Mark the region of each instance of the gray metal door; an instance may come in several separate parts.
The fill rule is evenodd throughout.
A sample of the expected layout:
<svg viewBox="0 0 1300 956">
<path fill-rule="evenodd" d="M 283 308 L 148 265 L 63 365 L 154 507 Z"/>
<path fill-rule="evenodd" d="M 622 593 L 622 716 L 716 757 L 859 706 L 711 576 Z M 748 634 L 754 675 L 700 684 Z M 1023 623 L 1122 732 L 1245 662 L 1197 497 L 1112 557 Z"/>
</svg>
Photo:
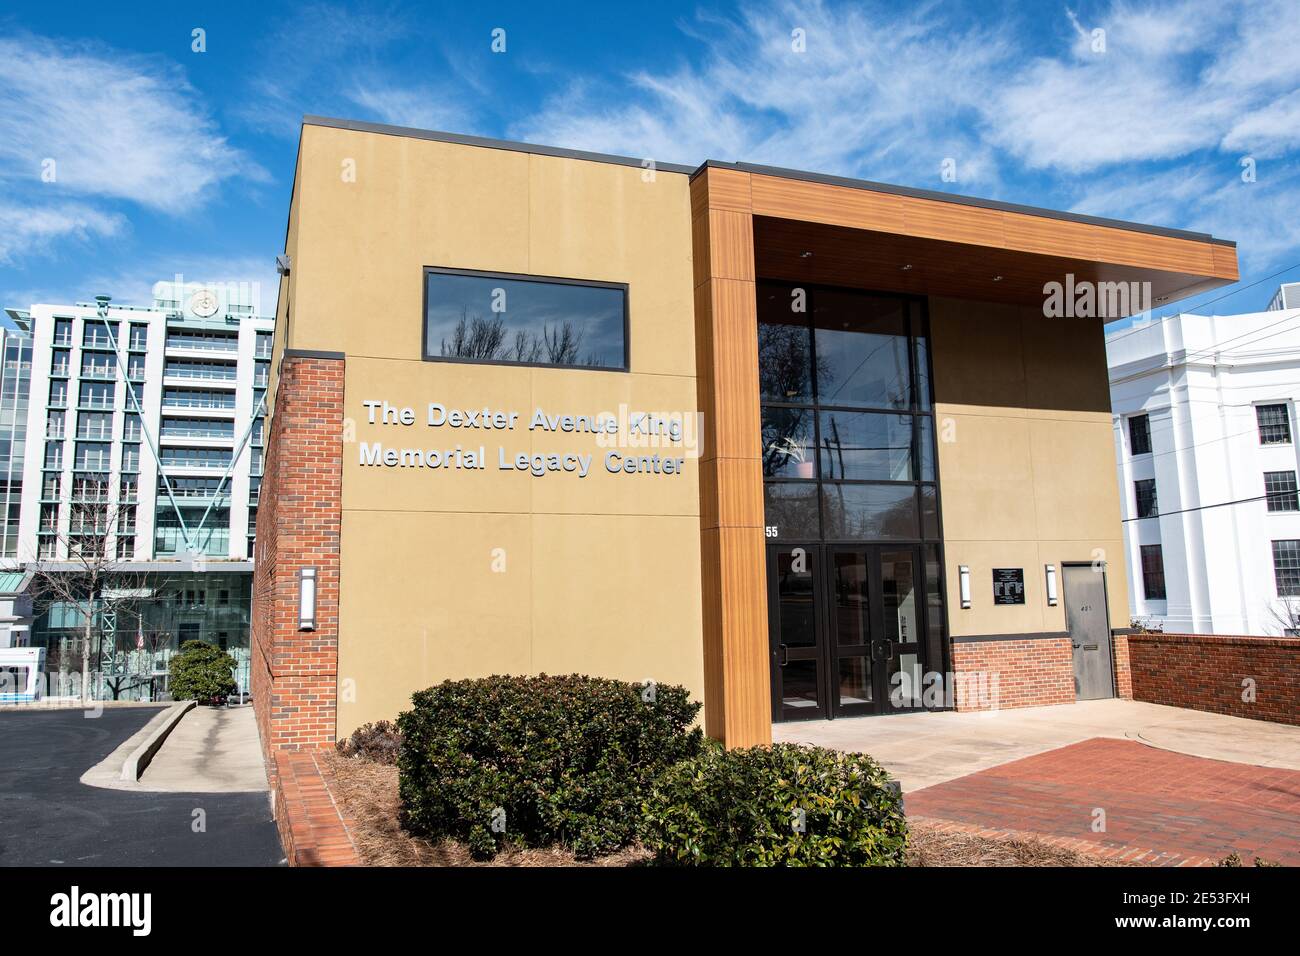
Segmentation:
<svg viewBox="0 0 1300 956">
<path fill-rule="evenodd" d="M 1087 564 L 1063 565 L 1063 594 L 1066 607 L 1067 624 L 1073 647 L 1073 658 L 1076 698 L 1082 701 L 1113 697 L 1111 638 L 1107 605 L 1104 567 Z"/>
</svg>

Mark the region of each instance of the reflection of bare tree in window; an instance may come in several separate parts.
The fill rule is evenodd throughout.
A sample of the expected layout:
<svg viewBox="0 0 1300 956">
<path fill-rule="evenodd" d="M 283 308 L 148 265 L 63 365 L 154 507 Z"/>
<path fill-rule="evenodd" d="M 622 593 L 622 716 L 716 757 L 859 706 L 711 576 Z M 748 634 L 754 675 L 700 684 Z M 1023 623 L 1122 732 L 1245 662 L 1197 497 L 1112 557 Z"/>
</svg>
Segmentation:
<svg viewBox="0 0 1300 956">
<path fill-rule="evenodd" d="M 604 365 L 602 358 L 593 352 L 582 355 L 583 330 L 568 319 L 552 325 L 544 325 L 539 334 L 523 328 L 515 330 L 511 340 L 502 314 L 489 320 L 479 315 L 471 316 L 463 309 L 450 340 L 442 339 L 441 355 L 472 359 L 558 365 Z"/>
<path fill-rule="evenodd" d="M 765 410 L 762 426 L 763 470 L 764 477 L 776 477 L 785 474 L 788 466 L 807 461 L 814 452 L 811 448 L 812 414 L 811 409 L 791 408 L 782 408 L 767 406 Z"/>
<path fill-rule="evenodd" d="M 442 343 L 442 354 L 466 358 L 483 359 L 495 359 L 500 357 L 505 338 L 504 318 L 500 314 L 489 320 L 477 315 L 470 317 L 463 308 L 462 313 L 450 341 L 444 339 Z"/>
<path fill-rule="evenodd" d="M 583 333 L 570 322 L 566 321 L 558 326 L 547 326 L 543 328 L 542 333 L 548 364 L 569 365 L 578 364 L 579 352 Z"/>
<path fill-rule="evenodd" d="M 758 337 L 760 386 L 763 396 L 774 401 L 805 401 L 811 393 L 809 378 L 811 367 L 808 330 L 806 326 L 764 324 L 760 324 Z"/>
<path fill-rule="evenodd" d="M 758 341 L 761 394 L 770 401 L 809 401 L 811 396 L 811 361 L 808 330 L 806 326 L 762 323 L 759 327 Z M 812 410 L 795 408 L 784 409 L 768 406 L 762 427 L 763 471 L 765 478 L 785 474 L 788 466 L 806 461 L 816 451 L 810 448 L 812 435 Z"/>
</svg>

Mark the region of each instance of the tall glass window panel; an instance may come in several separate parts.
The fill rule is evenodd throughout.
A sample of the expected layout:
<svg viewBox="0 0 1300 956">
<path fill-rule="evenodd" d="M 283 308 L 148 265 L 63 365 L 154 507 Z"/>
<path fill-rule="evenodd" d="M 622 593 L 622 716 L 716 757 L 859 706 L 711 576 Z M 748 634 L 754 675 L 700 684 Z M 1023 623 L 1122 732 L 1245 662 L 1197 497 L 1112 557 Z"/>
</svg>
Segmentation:
<svg viewBox="0 0 1300 956">
<path fill-rule="evenodd" d="M 809 408 L 762 406 L 763 478 L 816 478 L 816 442 L 814 426 L 814 411 Z"/>
<path fill-rule="evenodd" d="M 819 404 L 906 410 L 911 404 L 911 362 L 904 300 L 819 289 L 814 299 L 815 346 L 817 362 L 817 396 Z"/>
<path fill-rule="evenodd" d="M 775 528 L 775 537 L 788 540 L 815 539 L 820 536 L 818 498 L 818 485 L 814 483 L 784 482 L 767 482 L 764 487 L 765 503 L 765 524 L 770 528 Z"/>
<path fill-rule="evenodd" d="M 925 546 L 926 570 L 926 660 L 930 671 L 942 671 L 944 644 L 944 597 L 942 589 L 941 568 L 938 545 L 933 544 Z M 943 700 L 929 702 L 933 705 L 943 706 Z"/>
<path fill-rule="evenodd" d="M 425 357 L 467 361 L 592 368 L 626 370 L 626 290 L 623 286 L 591 283 L 551 281 L 526 277 L 426 270 Z"/>
<path fill-rule="evenodd" d="M 834 479 L 893 481 L 909 481 L 915 479 L 912 470 L 912 417 L 907 415 L 822 411 L 821 416 L 820 457 L 823 479 Z"/>
<path fill-rule="evenodd" d="M 919 536 L 915 485 L 824 484 L 822 489 L 825 529 L 825 537 L 830 540 L 851 540 L 868 539 L 891 540 L 917 539 Z"/>
<path fill-rule="evenodd" d="M 760 394 L 763 401 L 806 403 L 812 401 L 812 342 L 807 309 L 808 293 L 803 288 L 761 283 L 758 289 L 758 342 Z"/>
<path fill-rule="evenodd" d="M 940 538 L 939 529 L 939 516 L 937 496 L 937 488 L 933 485 L 922 485 L 919 490 L 920 500 L 920 512 L 922 536 L 927 539 L 936 539 Z"/>
<path fill-rule="evenodd" d="M 918 478 L 923 481 L 935 481 L 935 450 L 933 428 L 933 420 L 928 417 L 917 416 L 919 471 Z"/>
<path fill-rule="evenodd" d="M 931 410 L 931 387 L 929 369 L 929 352 L 922 306 L 919 302 L 912 301 L 910 305 L 914 340 L 914 354 L 916 382 L 916 403 L 919 410 L 927 411 Z"/>
</svg>

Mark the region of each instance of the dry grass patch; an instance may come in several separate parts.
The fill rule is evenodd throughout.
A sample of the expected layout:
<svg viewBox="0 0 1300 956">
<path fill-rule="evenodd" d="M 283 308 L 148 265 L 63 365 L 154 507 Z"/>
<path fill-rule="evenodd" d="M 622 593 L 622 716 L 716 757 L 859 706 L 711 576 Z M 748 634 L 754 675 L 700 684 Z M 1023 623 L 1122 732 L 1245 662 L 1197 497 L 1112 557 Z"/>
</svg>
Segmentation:
<svg viewBox="0 0 1300 956">
<path fill-rule="evenodd" d="M 908 865 L 919 867 L 1077 867 L 1126 866 L 1131 864 L 1089 856 L 1073 850 L 1030 839 L 992 839 L 975 835 L 942 831 L 931 825 L 913 823 L 909 825 Z"/>
</svg>

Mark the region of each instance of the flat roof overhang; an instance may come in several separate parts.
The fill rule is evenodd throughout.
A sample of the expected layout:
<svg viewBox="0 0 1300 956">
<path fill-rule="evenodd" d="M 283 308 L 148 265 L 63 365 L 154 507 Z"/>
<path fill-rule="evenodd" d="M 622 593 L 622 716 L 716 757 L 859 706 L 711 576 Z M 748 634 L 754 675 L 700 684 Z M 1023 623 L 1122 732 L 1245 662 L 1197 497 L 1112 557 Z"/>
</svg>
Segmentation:
<svg viewBox="0 0 1300 956">
<path fill-rule="evenodd" d="M 1139 283 L 1140 294 L 1126 299 L 1131 307 L 1104 315 L 1107 322 L 1223 286 L 1239 279 L 1235 244 L 1208 235 L 955 197 L 899 190 L 874 184 L 734 166 L 708 165 L 710 208 L 727 208 L 727 193 L 733 191 L 737 211 L 743 208 L 753 216 L 754 271 L 757 277 L 1042 306 L 1047 282 L 1068 283 Z"/>
</svg>

